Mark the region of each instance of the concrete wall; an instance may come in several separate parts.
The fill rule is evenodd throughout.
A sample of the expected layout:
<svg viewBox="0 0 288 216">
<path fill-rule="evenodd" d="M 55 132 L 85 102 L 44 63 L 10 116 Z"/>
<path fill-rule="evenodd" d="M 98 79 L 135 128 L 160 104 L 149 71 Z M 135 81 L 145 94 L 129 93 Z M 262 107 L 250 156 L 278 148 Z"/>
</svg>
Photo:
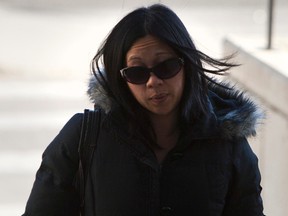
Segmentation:
<svg viewBox="0 0 288 216">
<path fill-rule="evenodd" d="M 193 7 L 198 6 L 209 7 L 214 6 L 218 7 L 229 6 L 245 7 L 253 5 L 268 5 L 268 0 L 265 1 L 261 0 L 206 0 L 151 0 L 88 0 L 36 0 L 0 0 L 0 4 L 16 7 L 38 10 L 41 9 L 47 10 L 62 9 L 82 9 L 87 8 L 91 9 L 112 8 L 120 8 L 125 9 L 148 5 L 155 3 L 160 3 L 165 4 L 169 6 L 180 7 Z M 288 0 L 275 0 L 275 4 L 288 4 Z"/>
<path fill-rule="evenodd" d="M 266 215 L 281 216 L 288 215 L 288 186 L 287 182 L 288 178 L 288 168 L 287 170 L 288 159 L 287 155 L 288 151 L 288 81 L 287 70 L 288 50 L 280 46 L 269 51 L 262 48 L 263 42 L 252 38 L 247 39 L 231 37 L 224 41 L 224 46 L 225 52 L 239 52 L 235 60 L 243 65 L 232 72 L 230 78 L 234 80 L 238 83 L 256 98 L 266 111 L 267 117 L 264 123 L 260 128 L 258 137 L 250 140 L 252 146 L 259 159 L 260 166 L 262 177 L 263 195 L 265 211 Z"/>
</svg>

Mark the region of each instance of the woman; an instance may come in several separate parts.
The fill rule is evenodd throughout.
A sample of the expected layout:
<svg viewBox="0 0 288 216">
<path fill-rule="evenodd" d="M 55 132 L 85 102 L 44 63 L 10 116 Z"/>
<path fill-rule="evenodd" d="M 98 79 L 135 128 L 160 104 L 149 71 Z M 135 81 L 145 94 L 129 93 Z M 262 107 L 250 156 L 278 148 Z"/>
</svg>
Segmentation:
<svg viewBox="0 0 288 216">
<path fill-rule="evenodd" d="M 262 115 L 255 104 L 238 92 L 210 78 L 204 73 L 221 74 L 236 65 L 227 63 L 227 59 L 220 61 L 211 58 L 197 50 L 183 24 L 174 12 L 162 5 L 157 4 L 146 8 L 140 8 L 125 16 L 112 30 L 92 61 L 92 70 L 95 76 L 90 83 L 88 92 L 97 109 L 103 110 L 101 125 L 96 148 L 90 165 L 85 191 L 85 216 L 97 215 L 150 216 L 166 215 L 263 216 L 263 208 L 261 196 L 260 176 L 257 159 L 246 140 L 248 136 L 255 135 L 255 127 Z M 24 215 L 36 216 L 47 215 L 79 215 L 80 202 L 79 193 L 74 183 L 79 164 L 78 145 L 83 114 L 75 114 L 44 152 L 42 163 L 37 175 Z M 209 69 L 203 67 L 204 63 L 210 65 Z"/>
</svg>

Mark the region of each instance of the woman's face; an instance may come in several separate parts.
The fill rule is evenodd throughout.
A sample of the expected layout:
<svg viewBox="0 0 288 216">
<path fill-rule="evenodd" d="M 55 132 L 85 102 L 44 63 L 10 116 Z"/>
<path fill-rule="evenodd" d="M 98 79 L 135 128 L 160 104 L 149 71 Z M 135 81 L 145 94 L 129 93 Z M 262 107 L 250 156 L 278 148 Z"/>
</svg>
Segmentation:
<svg viewBox="0 0 288 216">
<path fill-rule="evenodd" d="M 129 88 L 132 93 L 138 102 L 145 108 L 152 113 L 158 115 L 165 115 L 176 114 L 178 106 L 182 96 L 184 85 L 184 72 L 182 67 L 179 73 L 171 78 L 167 79 L 160 79 L 151 71 L 150 76 L 147 82 L 143 84 L 134 84 L 127 82 Z M 129 50 L 126 55 L 126 63 L 127 67 L 138 66 L 146 67 L 151 68 L 166 60 L 173 58 L 178 57 L 172 48 L 167 45 L 167 44 L 152 36 L 148 35 L 136 41 Z"/>
</svg>

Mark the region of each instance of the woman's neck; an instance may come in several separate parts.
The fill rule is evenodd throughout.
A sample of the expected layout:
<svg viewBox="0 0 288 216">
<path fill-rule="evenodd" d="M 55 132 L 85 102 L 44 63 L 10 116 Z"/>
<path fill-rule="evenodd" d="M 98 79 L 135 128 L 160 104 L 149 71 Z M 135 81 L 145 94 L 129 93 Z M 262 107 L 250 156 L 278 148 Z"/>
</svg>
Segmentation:
<svg viewBox="0 0 288 216">
<path fill-rule="evenodd" d="M 168 115 L 163 116 L 159 115 L 155 115 L 151 114 L 150 117 L 153 129 L 154 129 L 156 136 L 156 140 L 158 147 L 154 148 L 154 152 L 156 156 L 159 163 L 161 164 L 164 160 L 169 152 L 175 147 L 178 141 L 179 136 L 180 132 L 178 121 L 178 117 L 176 114 L 172 115 Z"/>
<path fill-rule="evenodd" d="M 150 119 L 154 130 L 156 134 L 169 135 L 173 133 L 178 126 L 177 121 L 178 118 L 175 116 L 169 116 L 153 115 L 154 114 L 150 115 Z"/>
<path fill-rule="evenodd" d="M 158 145 L 163 148 L 168 147 L 175 146 L 179 136 L 179 131 L 178 117 L 177 113 L 174 113 L 167 116 L 168 115 L 158 115 L 150 114 L 150 118 L 154 132 L 155 132 Z"/>
</svg>

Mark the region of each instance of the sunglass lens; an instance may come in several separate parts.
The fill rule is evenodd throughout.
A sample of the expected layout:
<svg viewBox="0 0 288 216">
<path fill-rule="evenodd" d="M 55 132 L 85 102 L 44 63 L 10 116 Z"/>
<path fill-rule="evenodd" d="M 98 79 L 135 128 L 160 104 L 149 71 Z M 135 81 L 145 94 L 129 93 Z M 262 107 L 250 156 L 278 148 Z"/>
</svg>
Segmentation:
<svg viewBox="0 0 288 216">
<path fill-rule="evenodd" d="M 132 68 L 127 68 L 125 71 L 125 76 L 128 82 L 130 82 L 136 84 L 141 84 L 146 83 L 149 78 L 150 75 L 146 68 L 142 67 L 130 67 Z"/>
<path fill-rule="evenodd" d="M 168 79 L 176 75 L 180 70 L 182 66 L 182 61 L 179 59 L 170 59 L 166 61 L 165 61 L 154 68 L 154 69 L 156 76 L 157 76 L 162 79 Z"/>
<path fill-rule="evenodd" d="M 183 60 L 179 58 L 174 58 L 165 61 L 150 69 L 143 67 L 139 66 L 133 67 L 129 67 L 122 70 L 121 72 L 123 76 L 126 80 L 127 81 L 134 84 L 143 84 L 147 82 L 150 76 L 150 72 L 153 72 L 158 78 L 163 79 L 167 79 L 171 78 L 177 74 L 181 69 L 183 65 Z"/>
</svg>

